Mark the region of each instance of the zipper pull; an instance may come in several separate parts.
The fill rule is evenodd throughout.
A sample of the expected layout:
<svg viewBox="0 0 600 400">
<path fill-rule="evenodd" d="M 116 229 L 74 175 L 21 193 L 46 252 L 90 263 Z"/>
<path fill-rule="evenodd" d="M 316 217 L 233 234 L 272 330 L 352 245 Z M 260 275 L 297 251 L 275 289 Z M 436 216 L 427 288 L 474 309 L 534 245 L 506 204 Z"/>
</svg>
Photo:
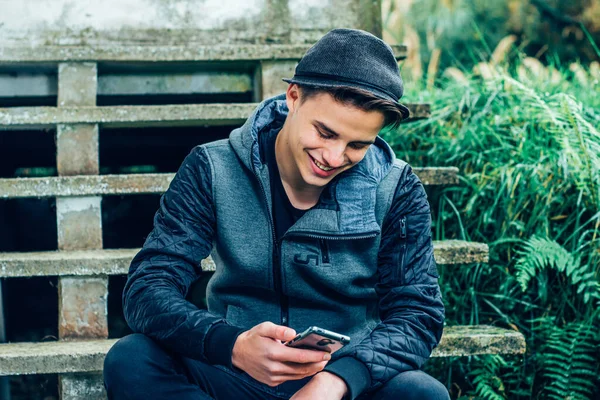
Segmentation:
<svg viewBox="0 0 600 400">
<path fill-rule="evenodd" d="M 329 253 L 326 241 L 324 239 L 320 239 L 321 252 L 322 258 L 322 263 L 325 264 L 329 264 L 330 262 L 329 257 Z"/>
<path fill-rule="evenodd" d="M 404 239 L 407 237 L 406 218 L 407 217 L 402 217 L 400 221 L 401 229 L 401 238 Z"/>
</svg>

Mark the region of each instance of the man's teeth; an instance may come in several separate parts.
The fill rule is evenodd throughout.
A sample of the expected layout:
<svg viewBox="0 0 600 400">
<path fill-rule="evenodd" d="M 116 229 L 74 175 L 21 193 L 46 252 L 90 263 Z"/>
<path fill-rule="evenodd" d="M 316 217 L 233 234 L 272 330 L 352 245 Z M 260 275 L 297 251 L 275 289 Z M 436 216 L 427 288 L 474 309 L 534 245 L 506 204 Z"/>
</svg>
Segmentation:
<svg viewBox="0 0 600 400">
<path fill-rule="evenodd" d="M 315 164 L 321 169 L 325 171 L 330 171 L 334 169 L 335 168 L 327 167 L 325 166 L 320 163 L 315 159 L 314 160 Z"/>
</svg>

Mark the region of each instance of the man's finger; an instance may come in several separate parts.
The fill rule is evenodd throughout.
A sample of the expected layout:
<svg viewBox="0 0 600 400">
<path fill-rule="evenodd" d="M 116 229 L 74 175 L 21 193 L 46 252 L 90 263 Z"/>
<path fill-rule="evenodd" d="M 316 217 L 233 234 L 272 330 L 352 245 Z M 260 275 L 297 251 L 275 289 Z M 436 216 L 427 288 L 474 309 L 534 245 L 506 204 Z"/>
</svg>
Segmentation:
<svg viewBox="0 0 600 400">
<path fill-rule="evenodd" d="M 271 359 L 275 361 L 303 364 L 312 363 L 316 363 L 330 360 L 332 356 L 328 353 L 323 351 L 315 350 L 297 349 L 285 346 L 278 346 L 272 353 Z"/>
<path fill-rule="evenodd" d="M 285 341 L 291 340 L 297 335 L 294 329 L 285 326 L 277 325 L 271 322 L 265 322 L 257 325 L 257 332 L 260 336 L 267 337 L 278 340 Z"/>
<path fill-rule="evenodd" d="M 303 364 L 284 362 L 280 363 L 275 372 L 276 375 L 285 376 L 289 378 L 291 376 L 296 376 L 300 377 L 300 378 L 313 375 L 323 370 L 323 368 L 327 365 L 327 361 L 323 361 L 317 363 Z"/>
</svg>

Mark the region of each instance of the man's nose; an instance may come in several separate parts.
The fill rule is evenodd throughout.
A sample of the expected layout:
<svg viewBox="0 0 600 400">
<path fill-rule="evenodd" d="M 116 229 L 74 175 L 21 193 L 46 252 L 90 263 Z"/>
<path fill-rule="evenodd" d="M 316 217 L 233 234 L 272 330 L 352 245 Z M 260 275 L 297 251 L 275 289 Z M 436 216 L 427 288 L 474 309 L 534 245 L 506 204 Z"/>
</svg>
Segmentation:
<svg viewBox="0 0 600 400">
<path fill-rule="evenodd" d="M 345 146 L 332 146 L 325 150 L 323 154 L 324 161 L 327 165 L 331 167 L 336 168 L 343 166 L 345 162 Z"/>
</svg>

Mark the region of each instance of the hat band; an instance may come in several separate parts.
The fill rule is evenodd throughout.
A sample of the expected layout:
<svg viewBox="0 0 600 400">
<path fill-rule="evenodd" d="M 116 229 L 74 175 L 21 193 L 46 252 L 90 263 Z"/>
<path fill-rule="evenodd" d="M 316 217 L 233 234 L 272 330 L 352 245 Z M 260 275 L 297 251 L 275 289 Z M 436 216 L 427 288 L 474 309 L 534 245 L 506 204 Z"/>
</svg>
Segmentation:
<svg viewBox="0 0 600 400">
<path fill-rule="evenodd" d="M 368 87 L 372 89 L 375 89 L 384 93 L 391 97 L 396 103 L 398 100 L 397 96 L 390 92 L 388 90 L 377 85 L 362 81 L 358 81 L 334 75 L 320 73 L 310 72 L 303 72 L 299 74 L 297 72 L 293 78 L 300 78 L 304 77 L 309 78 L 322 78 L 334 81 L 338 81 L 351 84 Z"/>
</svg>

